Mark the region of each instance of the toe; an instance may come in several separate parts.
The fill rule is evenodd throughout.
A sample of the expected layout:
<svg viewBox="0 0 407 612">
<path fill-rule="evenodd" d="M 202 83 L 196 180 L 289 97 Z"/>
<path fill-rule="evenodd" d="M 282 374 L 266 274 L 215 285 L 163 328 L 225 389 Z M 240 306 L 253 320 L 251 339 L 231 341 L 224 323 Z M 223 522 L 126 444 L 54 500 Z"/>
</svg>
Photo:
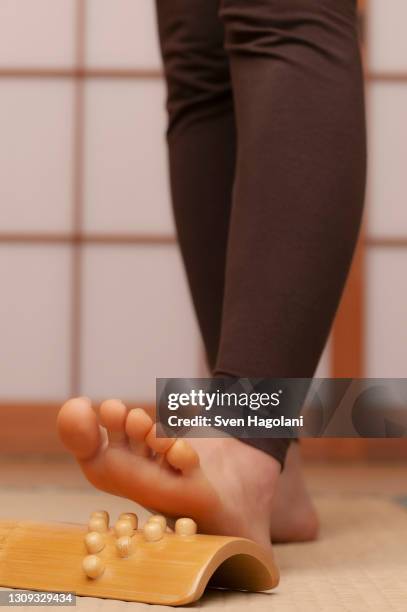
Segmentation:
<svg viewBox="0 0 407 612">
<path fill-rule="evenodd" d="M 149 447 L 156 453 L 163 454 L 167 452 L 175 442 L 177 438 L 171 438 L 157 437 L 157 427 L 155 423 L 151 428 L 146 437 L 146 442 Z"/>
<path fill-rule="evenodd" d="M 86 460 L 91 458 L 96 454 L 100 447 L 102 439 L 100 428 L 97 417 L 92 408 L 89 398 L 80 397 L 71 399 L 64 404 L 59 412 L 57 419 L 57 426 L 60 438 L 67 449 L 75 455 L 79 460 Z"/>
<path fill-rule="evenodd" d="M 109 442 L 111 444 L 127 444 L 127 436 L 125 431 L 126 421 L 128 411 L 125 405 L 122 401 L 115 399 L 110 399 L 103 402 L 100 407 L 99 414 L 100 422 L 107 430 Z"/>
<path fill-rule="evenodd" d="M 199 466 L 199 456 L 189 443 L 182 439 L 177 439 L 169 449 L 165 456 L 169 464 L 174 468 L 181 471 L 185 474 L 189 473 Z"/>
<path fill-rule="evenodd" d="M 146 438 L 150 431 L 153 425 L 153 422 L 149 415 L 141 408 L 136 408 L 129 411 L 126 421 L 125 430 L 127 435 L 132 449 L 137 455 L 147 456 L 151 453 L 146 443 Z"/>
</svg>

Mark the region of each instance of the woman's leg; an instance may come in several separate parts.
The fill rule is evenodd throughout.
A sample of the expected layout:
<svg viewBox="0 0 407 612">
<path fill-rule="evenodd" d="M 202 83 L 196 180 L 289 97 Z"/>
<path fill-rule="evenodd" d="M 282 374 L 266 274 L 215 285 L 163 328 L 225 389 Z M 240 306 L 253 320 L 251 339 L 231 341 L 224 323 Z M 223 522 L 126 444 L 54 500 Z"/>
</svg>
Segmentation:
<svg viewBox="0 0 407 612">
<path fill-rule="evenodd" d="M 203 339 L 210 369 L 214 367 L 218 350 L 224 285 L 226 251 L 235 167 L 235 127 L 228 58 L 224 49 L 224 30 L 218 15 L 219 0 L 156 0 L 160 40 L 168 92 L 167 104 L 169 119 L 167 136 L 169 152 L 170 176 L 173 206 L 178 238 Z"/>
<path fill-rule="evenodd" d="M 225 26 L 226 48 L 230 59 L 237 128 L 238 147 L 235 186 L 227 256 L 226 279 L 220 347 L 215 371 L 219 374 L 271 377 L 309 377 L 313 375 L 331 326 L 348 272 L 360 224 L 365 189 L 365 126 L 363 88 L 356 23 L 356 1 L 350 0 L 222 0 L 220 13 Z"/>
<path fill-rule="evenodd" d="M 174 2 L 157 1 L 160 37 L 168 89 L 169 128 L 168 133 L 171 185 L 177 230 L 191 290 L 211 367 L 220 376 L 312 377 L 319 359 L 339 300 L 352 255 L 363 202 L 365 157 L 363 97 L 354 1 L 316 0 L 225 0 L 220 4 L 225 33 L 218 19 L 218 0 L 178 0 Z M 289 440 L 245 440 L 284 462 Z M 235 170 L 235 113 L 239 143 L 231 224 L 230 207 Z M 225 260 L 230 228 L 224 305 Z M 232 103 L 229 61 L 232 71 L 235 112 Z M 218 350 L 223 306 L 222 341 Z M 227 55 L 223 49 L 225 34 Z"/>
<path fill-rule="evenodd" d="M 224 48 L 224 29 L 218 14 L 220 0 L 156 0 L 160 41 L 168 92 L 167 104 L 169 120 L 167 132 L 172 198 L 177 233 L 193 300 L 204 342 L 209 366 L 213 372 L 219 347 L 224 289 L 226 257 L 236 160 L 236 130 L 230 76 L 229 58 Z M 290 440 L 267 439 L 245 439 L 245 442 L 270 454 L 283 464 Z M 242 345 L 239 350 L 246 353 L 246 346 Z"/>
</svg>

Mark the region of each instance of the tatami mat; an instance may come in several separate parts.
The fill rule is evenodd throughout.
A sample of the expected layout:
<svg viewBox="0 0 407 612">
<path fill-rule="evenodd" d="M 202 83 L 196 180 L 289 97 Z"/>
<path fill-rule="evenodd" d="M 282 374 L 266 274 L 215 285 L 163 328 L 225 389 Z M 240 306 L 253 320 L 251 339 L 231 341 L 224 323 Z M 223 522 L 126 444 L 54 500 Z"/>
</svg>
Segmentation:
<svg viewBox="0 0 407 612">
<path fill-rule="evenodd" d="M 243 609 L 247 612 L 267 610 L 273 612 L 393 612 L 407 612 L 407 511 L 396 503 L 371 496 L 348 495 L 319 496 L 316 501 L 322 518 L 322 530 L 320 540 L 314 543 L 277 546 L 275 550 L 282 577 L 280 585 L 273 593 L 251 594 L 209 591 L 195 607 L 226 612 Z M 44 487 L 39 490 L 25 491 L 3 488 L 1 496 L 0 518 L 29 518 L 33 520 L 59 520 L 84 522 L 91 511 L 97 508 L 105 508 L 115 515 L 130 508 L 126 501 L 99 493 L 72 489 L 64 491 Z M 88 598 L 77 598 L 77 609 L 106 612 L 147 610 L 152 612 L 163 607 Z M 42 607 L 32 608 L 39 611 Z"/>
</svg>

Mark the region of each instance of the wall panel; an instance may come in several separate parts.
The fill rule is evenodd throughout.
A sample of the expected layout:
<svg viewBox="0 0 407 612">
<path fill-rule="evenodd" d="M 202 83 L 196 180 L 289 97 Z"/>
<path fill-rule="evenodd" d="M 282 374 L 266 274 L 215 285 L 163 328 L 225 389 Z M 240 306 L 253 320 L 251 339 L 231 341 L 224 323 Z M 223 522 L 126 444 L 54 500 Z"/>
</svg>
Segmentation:
<svg viewBox="0 0 407 612">
<path fill-rule="evenodd" d="M 175 246 L 147 247 L 112 247 L 99 246 L 85 248 L 83 287 L 83 387 L 81 392 L 94 398 L 115 397 L 132 401 L 155 402 L 155 377 L 193 377 L 199 375 L 199 345 L 198 332 L 177 250 Z"/>
<path fill-rule="evenodd" d="M 0 403 L 11 400 L 28 401 L 58 401 L 69 394 L 70 310 L 70 264 L 69 249 L 62 246 L 48 246 L 0 245 L 0 269 L 1 289 L 0 312 Z"/>
<path fill-rule="evenodd" d="M 161 81 L 142 80 L 117 82 L 107 80 L 88 83 L 86 87 L 85 130 L 85 161 L 84 226 L 87 231 L 124 234 L 131 232 L 160 233 L 170 234 L 174 231 L 170 204 L 165 136 L 166 120 L 164 106 L 164 87 Z"/>
<path fill-rule="evenodd" d="M 5 67 L 34 66 L 51 67 L 72 66 L 74 61 L 74 44 L 75 0 L 0 0 L 0 68 Z"/>
<path fill-rule="evenodd" d="M 73 165 L 72 150 L 73 126 L 73 88 L 70 82 L 43 81 L 39 79 L 25 80 L 4 79 L 0 81 L 0 102 L 2 110 L 0 116 L 0 231 L 19 232 L 59 232 L 71 230 L 72 178 Z"/>
<path fill-rule="evenodd" d="M 94 67 L 102 66 L 132 68 L 136 67 L 158 69 L 161 63 L 156 32 L 155 2 L 151 0 L 100 0 L 88 0 L 87 9 L 87 44 L 86 49 L 88 65 Z M 120 36 L 116 35 L 120 31 Z"/>
</svg>

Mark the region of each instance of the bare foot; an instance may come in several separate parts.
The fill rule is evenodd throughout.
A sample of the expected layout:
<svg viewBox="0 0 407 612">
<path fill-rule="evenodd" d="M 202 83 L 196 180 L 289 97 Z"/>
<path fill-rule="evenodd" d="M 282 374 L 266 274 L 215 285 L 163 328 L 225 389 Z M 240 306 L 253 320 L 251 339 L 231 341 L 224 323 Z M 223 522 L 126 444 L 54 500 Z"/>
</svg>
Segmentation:
<svg viewBox="0 0 407 612">
<path fill-rule="evenodd" d="M 172 517 L 188 515 L 195 518 L 201 532 L 248 537 L 269 548 L 274 494 L 280 471 L 280 464 L 268 455 L 233 438 L 193 439 L 190 444 L 182 439 L 164 439 L 156 437 L 153 421 L 144 410 L 137 408 L 129 411 L 120 400 L 108 400 L 101 405 L 98 419 L 87 397 L 68 400 L 58 415 L 58 427 L 60 436 L 67 449 L 74 454 L 88 480 L 98 488 L 113 494 L 131 499 L 146 507 Z M 280 502 L 274 504 L 276 519 L 290 541 L 289 527 L 278 516 L 286 491 L 284 486 L 280 494 Z"/>
<path fill-rule="evenodd" d="M 301 463 L 300 444 L 292 443 L 289 448 L 286 459 L 284 468 L 278 480 L 272 502 L 271 517 L 271 538 L 273 542 L 289 542 L 310 541 L 317 538 L 319 529 L 319 519 L 305 484 Z"/>
</svg>

